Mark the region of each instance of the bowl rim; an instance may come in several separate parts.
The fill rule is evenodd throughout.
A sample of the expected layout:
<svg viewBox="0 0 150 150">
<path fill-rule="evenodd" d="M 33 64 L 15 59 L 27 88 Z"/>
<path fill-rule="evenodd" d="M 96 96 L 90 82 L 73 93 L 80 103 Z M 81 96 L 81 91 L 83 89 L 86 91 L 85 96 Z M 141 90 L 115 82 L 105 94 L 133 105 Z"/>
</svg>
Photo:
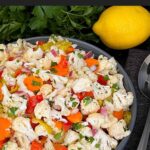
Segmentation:
<svg viewBox="0 0 150 150">
<path fill-rule="evenodd" d="M 129 127 L 129 128 L 131 132 L 131 134 L 128 136 L 122 139 L 119 143 L 116 149 L 117 150 L 123 150 L 125 146 L 129 140 L 129 139 L 135 126 L 136 119 L 137 115 L 137 99 L 135 90 L 132 82 L 130 78 L 126 72 L 117 60 L 115 59 L 117 63 L 117 67 L 118 69 L 123 75 L 126 82 L 126 83 L 130 89 L 130 90 L 133 94 L 134 95 L 134 99 L 133 103 L 131 107 L 132 116 L 131 121 Z M 71 41 L 76 44 L 80 47 L 83 47 L 83 45 L 86 47 L 90 48 L 95 54 L 94 50 L 95 51 L 97 51 L 97 53 L 101 54 L 109 58 L 110 58 L 114 57 L 112 56 L 100 48 L 84 41 L 73 38 L 63 37 Z M 31 41 L 35 41 L 34 42 L 38 40 L 46 40 L 44 41 L 48 40 L 49 36 L 35 36 L 37 37 L 24 38 L 24 40 L 25 40 L 32 43 Z"/>
</svg>

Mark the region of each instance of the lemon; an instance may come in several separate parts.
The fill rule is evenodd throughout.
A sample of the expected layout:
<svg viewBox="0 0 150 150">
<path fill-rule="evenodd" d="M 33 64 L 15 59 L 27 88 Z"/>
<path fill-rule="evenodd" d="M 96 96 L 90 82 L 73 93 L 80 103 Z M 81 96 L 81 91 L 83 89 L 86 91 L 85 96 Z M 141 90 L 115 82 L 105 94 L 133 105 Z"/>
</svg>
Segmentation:
<svg viewBox="0 0 150 150">
<path fill-rule="evenodd" d="M 131 48 L 136 46 L 144 42 L 150 35 L 150 14 L 144 7 L 140 6 L 112 6 L 105 10 L 100 16 L 98 20 L 93 26 L 93 31 L 98 35 L 105 45 L 113 49 L 116 49 L 121 50 Z"/>
</svg>

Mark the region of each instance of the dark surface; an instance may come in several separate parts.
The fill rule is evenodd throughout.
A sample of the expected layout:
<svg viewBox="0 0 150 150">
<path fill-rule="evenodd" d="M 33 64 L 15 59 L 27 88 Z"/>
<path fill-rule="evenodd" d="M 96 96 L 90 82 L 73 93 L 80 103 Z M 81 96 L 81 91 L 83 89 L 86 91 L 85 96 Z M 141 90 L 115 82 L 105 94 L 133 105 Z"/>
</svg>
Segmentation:
<svg viewBox="0 0 150 150">
<path fill-rule="evenodd" d="M 133 83 L 136 92 L 137 98 L 137 102 L 138 106 L 137 113 L 137 117 L 136 121 L 135 126 L 132 133 L 130 137 L 130 139 L 128 143 L 125 148 L 125 150 L 136 150 L 137 147 L 140 140 L 141 134 L 142 136 L 142 131 L 143 131 L 146 120 L 147 115 L 150 104 L 150 101 L 141 94 L 138 87 L 138 73 L 141 65 L 144 60 L 149 53 L 150 55 L 150 49 L 145 50 L 139 49 L 133 49 L 129 50 L 128 54 L 126 58 L 128 59 L 124 62 L 121 60 L 118 62 L 122 62 L 123 65 L 125 70 L 126 70 Z M 147 150 L 150 150 L 150 138 L 148 143 Z M 116 56 L 115 54 L 114 57 Z"/>
</svg>

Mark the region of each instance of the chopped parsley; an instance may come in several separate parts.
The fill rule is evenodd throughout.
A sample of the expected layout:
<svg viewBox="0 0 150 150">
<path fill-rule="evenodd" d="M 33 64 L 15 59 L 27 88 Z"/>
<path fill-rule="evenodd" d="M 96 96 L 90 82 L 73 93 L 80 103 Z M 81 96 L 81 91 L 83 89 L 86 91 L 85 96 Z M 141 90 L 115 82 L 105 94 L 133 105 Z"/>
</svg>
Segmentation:
<svg viewBox="0 0 150 150">
<path fill-rule="evenodd" d="M 38 70 L 40 69 L 36 70 L 36 74 L 39 74 L 40 70 Z"/>
<path fill-rule="evenodd" d="M 60 132 L 56 134 L 55 133 L 54 138 L 57 140 L 59 140 L 61 137 L 62 132 Z"/>
<path fill-rule="evenodd" d="M 51 68 L 50 71 L 53 73 L 57 73 L 57 70 L 55 68 Z"/>
<path fill-rule="evenodd" d="M 79 134 L 80 139 L 82 139 L 84 136 L 81 134 Z"/>
<path fill-rule="evenodd" d="M 70 101 L 74 101 L 75 99 L 76 98 L 70 97 Z"/>
<path fill-rule="evenodd" d="M 41 83 L 34 80 L 32 82 L 33 87 L 34 86 L 41 86 Z"/>
<path fill-rule="evenodd" d="M 105 75 L 104 78 L 105 81 L 108 81 L 110 79 L 108 75 Z"/>
<path fill-rule="evenodd" d="M 86 106 L 92 102 L 92 98 L 88 96 L 89 97 L 85 97 L 83 100 L 83 102 L 85 105 Z"/>
<path fill-rule="evenodd" d="M 52 60 L 51 64 L 51 68 L 52 66 L 56 66 L 57 64 L 57 62 L 53 62 Z"/>
<path fill-rule="evenodd" d="M 17 107 L 11 107 L 8 112 L 8 116 L 10 117 L 14 117 L 16 112 L 18 109 Z"/>
<path fill-rule="evenodd" d="M 75 107 L 79 104 L 77 102 L 73 102 L 72 105 L 72 107 Z"/>
<path fill-rule="evenodd" d="M 79 53 L 76 55 L 80 58 L 83 58 L 83 55 L 80 53 Z"/>
<path fill-rule="evenodd" d="M 86 137 L 86 140 L 90 143 L 92 143 L 94 140 L 94 138 L 92 137 Z"/>
<path fill-rule="evenodd" d="M 100 144 L 98 142 L 95 146 L 96 148 L 100 148 Z"/>
<path fill-rule="evenodd" d="M 115 92 L 119 90 L 119 85 L 116 83 L 112 85 L 112 92 Z"/>
<path fill-rule="evenodd" d="M 79 123 L 74 123 L 72 126 L 74 130 L 78 130 L 84 127 L 83 126 L 83 125 Z"/>
</svg>

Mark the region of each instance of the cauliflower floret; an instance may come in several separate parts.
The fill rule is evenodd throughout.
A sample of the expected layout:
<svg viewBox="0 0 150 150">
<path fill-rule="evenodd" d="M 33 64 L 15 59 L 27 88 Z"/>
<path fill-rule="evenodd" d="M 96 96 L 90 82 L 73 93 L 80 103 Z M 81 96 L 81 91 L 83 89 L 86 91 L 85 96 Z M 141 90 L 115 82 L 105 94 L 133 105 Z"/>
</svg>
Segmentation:
<svg viewBox="0 0 150 150">
<path fill-rule="evenodd" d="M 18 117 L 14 119 L 12 125 L 12 129 L 25 135 L 29 138 L 30 141 L 32 141 L 38 138 L 37 137 L 37 136 L 33 130 L 30 123 L 30 119 L 28 118 Z"/>
<path fill-rule="evenodd" d="M 92 113 L 94 114 L 90 114 L 87 119 L 87 123 L 88 121 L 94 128 L 99 129 L 100 127 L 103 128 L 107 128 L 111 126 L 112 125 L 117 122 L 117 119 L 111 115 L 104 116 L 99 113 Z"/>
<path fill-rule="evenodd" d="M 116 75 L 118 79 L 118 85 L 120 89 L 124 89 L 123 80 L 123 75 L 121 74 L 116 74 Z"/>
<path fill-rule="evenodd" d="M 35 132 L 37 136 L 47 136 L 48 134 L 44 127 L 40 125 L 37 125 L 35 128 Z"/>
<path fill-rule="evenodd" d="M 22 66 L 23 62 L 22 63 L 19 59 L 15 59 L 11 61 L 7 61 L 5 64 L 6 68 L 7 68 L 8 72 L 13 72 Z"/>
<path fill-rule="evenodd" d="M 100 55 L 98 59 L 100 64 L 99 70 L 97 71 L 102 72 L 107 71 L 107 75 L 108 73 L 112 74 L 116 74 L 117 73 L 117 69 L 115 68 L 117 68 L 117 64 L 114 58 L 112 58 L 108 59 L 108 58 L 102 55 Z"/>
<path fill-rule="evenodd" d="M 105 86 L 100 84 L 96 82 L 94 82 L 93 85 L 94 97 L 98 100 L 103 100 L 110 96 L 112 92 L 111 93 L 111 89 L 110 86 Z"/>
<path fill-rule="evenodd" d="M 55 97 L 55 98 L 54 102 L 56 106 L 60 106 L 61 108 L 61 112 L 60 112 L 62 116 L 66 116 L 70 115 L 70 111 L 66 106 L 65 104 L 66 102 L 65 98 L 61 97 L 62 96 L 59 96 Z"/>
<path fill-rule="evenodd" d="M 81 110 L 82 114 L 87 115 L 98 111 L 100 108 L 98 101 L 94 99 L 92 99 L 92 101 L 88 104 L 87 105 L 83 99 L 81 102 Z"/>
<path fill-rule="evenodd" d="M 104 124 L 105 119 L 104 121 L 104 116 L 99 113 L 92 113 L 94 114 L 90 114 L 87 118 L 86 121 L 90 123 L 91 124 L 93 128 L 99 129 L 101 126 L 103 122 Z"/>
<path fill-rule="evenodd" d="M 3 71 L 2 76 L 5 81 L 7 85 L 12 85 L 12 86 L 16 84 L 16 79 L 12 77 L 9 71 L 5 68 Z"/>
<path fill-rule="evenodd" d="M 91 91 L 92 89 L 92 82 L 87 78 L 81 78 L 76 80 L 75 80 L 73 84 L 72 88 L 75 93 L 77 93 L 85 91 Z"/>
<path fill-rule="evenodd" d="M 39 59 L 41 60 L 36 61 L 36 68 L 44 69 L 45 70 L 49 70 L 51 65 L 51 61 L 48 57 L 44 57 L 44 58 Z"/>
<path fill-rule="evenodd" d="M 82 135 L 88 137 L 92 137 L 93 136 L 91 128 L 90 128 L 86 126 L 87 127 L 82 127 L 82 128 L 78 130 Z"/>
<path fill-rule="evenodd" d="M 75 52 L 76 53 L 71 53 L 69 54 L 69 58 L 68 62 L 70 66 L 73 66 L 71 67 L 77 70 L 79 70 L 83 67 L 87 65 L 86 64 L 83 58 L 82 57 L 81 51 L 80 51 L 76 49 Z"/>
<path fill-rule="evenodd" d="M 54 119 L 67 123 L 67 120 L 66 119 L 62 117 L 62 115 L 60 111 L 56 111 L 55 109 L 52 109 L 51 114 L 51 118 Z"/>
<path fill-rule="evenodd" d="M 14 137 L 13 135 L 12 141 L 15 141 L 22 150 L 30 150 L 30 141 L 27 136 L 19 132 L 15 132 Z"/>
<path fill-rule="evenodd" d="M 44 56 L 46 57 L 52 61 L 58 63 L 59 63 L 60 59 L 60 57 L 58 56 L 55 57 L 52 53 L 53 52 L 49 52 Z M 56 50 L 54 51 L 58 52 L 58 48 L 55 46 L 51 46 L 51 50 Z"/>
<path fill-rule="evenodd" d="M 112 138 L 102 130 L 100 128 L 98 131 L 94 136 L 94 139 L 98 142 L 96 143 L 100 143 L 100 148 L 98 149 L 103 150 L 110 150 L 115 149 L 118 143 L 117 140 L 116 140 Z"/>
<path fill-rule="evenodd" d="M 65 134 L 64 143 L 66 145 L 72 144 L 76 142 L 80 137 L 78 133 L 72 130 L 67 130 L 69 131 Z"/>
<path fill-rule="evenodd" d="M 31 48 L 29 49 L 24 53 L 23 58 L 25 61 L 30 62 L 35 62 L 37 60 L 42 58 L 43 54 L 43 52 L 41 48 L 39 48 L 35 51 Z"/>
<path fill-rule="evenodd" d="M 4 150 L 22 150 L 18 147 L 17 143 L 10 141 L 8 141 L 3 147 Z"/>
<path fill-rule="evenodd" d="M 0 62 L 0 66 L 4 65 L 4 64 L 8 57 L 8 55 L 5 50 L 1 51 L 0 49 Z M 1 46 L 3 44 L 0 44 L 0 48 L 1 49 L 5 49 L 5 48 Z"/>
<path fill-rule="evenodd" d="M 38 76 L 44 81 L 48 81 L 49 80 L 51 76 L 49 75 L 51 74 L 50 70 L 43 70 L 35 68 L 33 68 L 32 71 L 32 73 L 33 71 L 36 75 L 38 71 Z"/>
<path fill-rule="evenodd" d="M 85 150 L 85 149 L 84 145 L 79 142 L 78 142 L 74 144 L 70 144 L 68 147 L 68 150 L 81 150 L 79 149 L 84 150 Z M 87 149 L 86 148 L 86 150 L 87 150 Z"/>
<path fill-rule="evenodd" d="M 50 139 L 47 139 L 47 140 L 44 146 L 44 150 L 55 150 L 55 149 Z"/>
<path fill-rule="evenodd" d="M 127 110 L 129 106 L 133 103 L 133 97 L 134 99 L 133 94 L 132 92 L 126 92 L 125 89 L 121 89 L 119 90 L 113 94 L 113 101 L 114 109 L 117 111 L 122 110 L 120 109 Z"/>
<path fill-rule="evenodd" d="M 37 119 L 41 119 L 42 117 L 46 118 L 50 118 L 51 114 L 51 110 L 47 100 L 44 100 L 42 101 L 36 105 L 35 110 L 34 108 L 34 113 Z"/>
<path fill-rule="evenodd" d="M 19 90 L 22 91 L 23 91 L 31 96 L 35 95 L 34 94 L 34 93 L 28 90 L 24 83 L 24 79 L 28 76 L 24 74 L 21 75 L 17 76 L 17 83 L 19 87 Z"/>
<path fill-rule="evenodd" d="M 108 128 L 108 132 L 110 136 L 114 137 L 115 139 L 119 140 L 127 136 L 131 133 L 129 130 L 125 130 L 126 126 L 126 124 L 124 120 L 121 120 L 117 122 Z"/>
<path fill-rule="evenodd" d="M 44 98 L 46 98 L 48 94 L 49 95 L 52 91 L 52 85 L 49 84 L 45 84 L 41 86 L 43 87 L 40 88 L 39 94 L 42 94 Z"/>
</svg>

